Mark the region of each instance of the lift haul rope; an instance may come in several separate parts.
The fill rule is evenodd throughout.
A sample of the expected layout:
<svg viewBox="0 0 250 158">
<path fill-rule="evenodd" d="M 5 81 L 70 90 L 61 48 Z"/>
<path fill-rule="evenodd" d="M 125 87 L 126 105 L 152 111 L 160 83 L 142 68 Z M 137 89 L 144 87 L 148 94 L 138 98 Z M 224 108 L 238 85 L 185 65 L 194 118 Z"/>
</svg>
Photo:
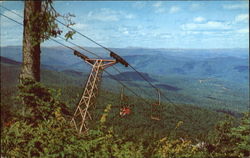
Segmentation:
<svg viewBox="0 0 250 158">
<path fill-rule="evenodd" d="M 122 58 L 121 57 L 110 50 L 111 52 L 110 51 L 110 56 L 117 59 L 121 64 L 125 65 L 125 67 L 128 67 L 129 64 Z M 72 44 L 73 45 L 74 45 L 83 50 L 97 57 L 101 58 L 101 57 L 94 53 L 81 46 L 78 45 L 72 42 L 67 40 L 64 38 L 60 36 L 57 36 L 60 38 Z M 24 17 L 19 14 L 1 5 L 0 6 L 3 8 L 7 10 L 20 17 L 21 18 L 22 18 Z M 70 27 L 71 30 L 76 32 L 81 35 L 85 38 L 90 39 L 90 38 L 84 35 L 78 31 Z M 150 98 L 151 96 L 151 94 L 150 94 L 142 88 L 140 88 L 137 83 L 135 83 L 137 86 L 136 87 L 143 91 L 145 94 L 149 94 Z M 115 70 L 123 76 L 125 75 L 118 69 L 113 65 L 112 66 L 114 70 Z M 57 21 L 66 27 L 69 28 L 69 26 L 68 26 L 56 19 Z M 98 43 L 91 39 L 91 41 L 100 46 Z M 21 23 L 16 21 L 13 19 L 14 23 L 15 22 L 21 25 Z M 5 16 L 7 18 L 11 20 L 12 20 L 12 19 L 9 18 Z M 109 49 L 105 47 L 106 51 L 107 50 Z M 65 47 L 69 48 L 68 46 Z M 50 39 L 52 39 L 51 37 Z M 131 79 L 130 81 L 132 81 Z"/>
<path fill-rule="evenodd" d="M 143 98 L 141 97 L 127 86 L 119 80 L 113 75 L 111 74 L 106 70 L 103 71 L 106 73 L 113 79 L 123 86 L 131 92 L 137 97 L 143 100 L 145 103 L 150 104 L 152 104 L 148 102 Z M 78 54 L 79 53 L 78 51 L 72 48 L 67 46 L 60 42 L 58 42 L 58 41 L 51 38 L 51 40 L 52 40 L 57 43 L 65 47 L 74 51 L 78 52 L 78 53 L 75 54 Z"/>
<path fill-rule="evenodd" d="M 102 58 L 100 56 L 91 51 L 90 51 L 87 49 L 74 43 L 70 41 L 67 41 L 69 43 L 87 52 L 99 58 Z M 148 91 L 144 91 L 146 90 L 144 89 L 137 85 L 139 84 L 135 83 L 136 87 L 138 88 L 146 94 L 151 97 L 152 94 L 150 93 L 149 95 Z M 120 74 L 121 74 L 121 75 L 126 77 L 118 68 L 113 65 L 111 67 Z M 59 38 L 66 41 L 67 40 L 66 39 L 60 36 L 58 36 Z M 133 80 L 128 80 L 131 81 Z"/>
<path fill-rule="evenodd" d="M 114 76 L 107 71 L 105 69 L 104 72 L 108 74 L 111 78 L 115 80 L 131 92 L 137 97 L 141 99 L 146 103 L 150 105 L 150 103 L 143 98 L 141 97 L 136 93 L 124 84 Z M 77 52 L 76 54 L 80 53 L 76 50 L 70 47 L 63 44 L 64 43 L 59 42 L 56 40 L 52 38 L 50 38 L 51 40 L 63 46 L 76 52 Z M 11 20 L 21 25 L 23 25 L 23 24 L 15 20 L 4 15 L 0 13 L 1 15 L 9 19 L 10 20 Z"/>
<path fill-rule="evenodd" d="M 130 67 L 144 79 L 152 87 L 158 91 L 158 88 L 157 88 L 149 81 L 138 71 L 132 66 L 129 64 L 122 58 L 111 50 L 107 48 L 96 42 L 90 38 L 84 35 L 78 31 L 70 27 L 56 19 L 56 21 L 70 29 L 76 32 L 84 37 L 89 40 L 101 47 L 110 52 L 110 56 L 113 57 L 113 56 L 117 57 L 117 58 L 125 67 L 129 66 Z M 160 94 L 179 110 L 187 117 L 190 121 L 198 123 L 199 122 L 196 120 L 194 120 L 183 111 L 177 106 L 167 97 L 162 93 L 160 91 Z M 23 24 L 1 13 L 0 14 L 1 15 L 10 20 L 15 22 L 16 23 L 20 25 L 24 25 Z M 121 84 L 125 87 L 128 88 L 127 86 L 122 83 L 122 82 L 118 80 L 112 75 L 105 70 L 104 70 L 107 74 L 112 76 L 112 78 L 119 82 Z M 51 38 L 50 39 L 62 45 L 63 46 L 72 50 L 76 50 L 59 42 Z M 7 8 L 0 5 L 3 8 L 9 11 L 10 11 L 16 15 L 22 18 L 23 18 L 22 16 Z M 204 130 L 206 128 L 200 127 L 201 128 Z M 129 90 L 131 91 L 130 88 Z M 134 94 L 136 94 L 135 92 Z M 138 96 L 137 94 L 136 96 Z M 140 96 L 139 98 L 141 98 Z M 143 100 L 145 100 L 144 98 Z M 196 124 L 198 125 L 200 124 Z"/>
<path fill-rule="evenodd" d="M 60 36 L 57 36 L 60 38 L 72 44 L 73 45 L 74 45 L 83 50 L 97 57 L 101 58 L 101 57 L 93 52 L 92 52 L 87 49 L 72 42 L 67 40 L 64 38 Z M 128 63 L 118 55 L 111 51 L 110 56 L 113 57 L 114 57 L 119 60 L 118 61 L 127 67 L 128 65 Z M 0 6 L 3 8 L 7 10 L 20 17 L 21 18 L 22 18 L 24 17 L 19 14 L 1 5 Z M 135 83 L 137 88 L 138 88 L 146 94 L 148 94 L 151 98 L 151 94 L 150 94 L 142 88 L 139 87 L 137 83 Z M 120 70 L 113 65 L 112 66 L 114 70 L 115 70 L 123 76 L 125 76 Z M 84 37 L 87 37 L 78 31 L 72 28 L 70 29 L 72 29 Z M 60 23 L 66 27 L 68 27 L 68 26 L 64 24 L 61 21 Z M 72 50 L 75 50 L 65 45 L 64 46 Z M 22 24 L 14 20 L 14 22 L 16 22 L 20 24 L 20 25 Z M 49 39 L 53 40 L 55 43 L 56 41 L 51 38 Z M 58 43 L 61 44 L 62 46 L 62 43 Z M 58 22 L 60 21 L 58 20 L 57 20 Z M 91 41 L 93 41 L 92 39 Z M 96 41 L 95 43 L 97 43 Z M 131 79 L 130 81 L 132 81 Z M 106 49 L 107 51 L 107 48 Z"/>
<path fill-rule="evenodd" d="M 55 19 L 57 22 L 68 28 L 82 36 L 87 39 L 104 49 L 108 51 L 110 53 L 109 55 L 114 58 L 119 62 L 125 66 L 126 67 L 130 67 L 138 74 L 142 77 L 142 79 L 146 81 L 150 86 L 154 88 L 157 92 L 158 94 L 158 88 L 156 87 L 150 82 L 138 71 L 131 65 L 126 62 L 123 58 L 118 55 L 110 49 L 98 43 L 89 37 L 85 35 L 73 28 L 65 24 L 57 19 Z M 88 50 L 87 49 L 77 45 L 72 42 L 68 41 L 66 42 L 68 42 L 87 52 L 98 57 L 101 57 Z M 23 16 L 1 5 L 0 6 L 3 8 L 7 10 L 20 17 L 21 18 L 23 18 Z M 116 71 L 123 75 L 115 66 L 112 66 Z M 143 90 L 145 93 L 145 90 L 141 88 L 139 89 Z M 59 36 L 59 38 L 63 39 L 63 38 Z M 165 97 L 167 96 L 162 95 Z M 149 96 L 151 96 L 150 94 Z M 146 93 L 147 95 L 147 92 Z"/>
</svg>

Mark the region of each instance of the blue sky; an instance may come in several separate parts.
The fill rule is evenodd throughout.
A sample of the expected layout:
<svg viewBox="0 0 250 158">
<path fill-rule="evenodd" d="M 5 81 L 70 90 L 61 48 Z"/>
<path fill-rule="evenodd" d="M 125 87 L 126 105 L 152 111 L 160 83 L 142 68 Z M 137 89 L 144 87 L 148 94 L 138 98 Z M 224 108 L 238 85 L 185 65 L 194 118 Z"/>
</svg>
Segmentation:
<svg viewBox="0 0 250 158">
<path fill-rule="evenodd" d="M 66 13 L 70 12 L 76 16 L 73 20 L 76 24 L 74 28 L 107 47 L 117 47 L 121 48 L 126 47 L 166 48 L 202 48 L 206 49 L 213 48 L 249 48 L 249 15 L 248 8 L 249 2 L 246 0 L 242 1 L 97 1 L 57 1 L 53 3 L 59 13 Z M 8 20 L 1 16 L 1 46 L 12 45 L 22 45 L 22 27 Z M 23 2 L 18 1 L 16 2 L 1 2 L 2 5 L 20 14 L 23 14 Z M 96 46 L 79 35 L 75 35 L 73 42 L 85 46 Z M 22 19 L 1 8 L 1 13 L 22 22 Z M 49 40 L 42 45 L 53 46 L 57 44 Z"/>
</svg>

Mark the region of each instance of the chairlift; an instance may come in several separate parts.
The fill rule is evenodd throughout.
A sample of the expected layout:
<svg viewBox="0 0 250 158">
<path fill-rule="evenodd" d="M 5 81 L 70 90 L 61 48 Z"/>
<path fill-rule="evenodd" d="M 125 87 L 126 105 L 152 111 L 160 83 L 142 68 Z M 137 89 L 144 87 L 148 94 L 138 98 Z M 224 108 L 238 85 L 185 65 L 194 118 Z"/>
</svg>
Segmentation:
<svg viewBox="0 0 250 158">
<path fill-rule="evenodd" d="M 128 104 L 128 96 L 125 96 L 124 93 L 124 87 L 121 88 L 120 103 L 120 111 L 119 113 L 121 117 L 123 117 L 132 113 L 130 112 L 132 111 L 130 106 Z"/>
<path fill-rule="evenodd" d="M 157 90 L 158 94 L 158 102 L 157 102 L 153 104 L 152 103 L 151 110 L 151 119 L 153 120 L 160 121 L 161 120 L 160 111 L 160 93 L 159 89 Z"/>
<path fill-rule="evenodd" d="M 159 121 L 162 120 L 158 117 L 155 117 L 151 115 L 151 119 L 154 120 Z"/>
<path fill-rule="evenodd" d="M 120 109 L 120 116 L 123 117 L 130 114 L 131 112 L 131 108 L 129 107 L 124 107 Z"/>
</svg>

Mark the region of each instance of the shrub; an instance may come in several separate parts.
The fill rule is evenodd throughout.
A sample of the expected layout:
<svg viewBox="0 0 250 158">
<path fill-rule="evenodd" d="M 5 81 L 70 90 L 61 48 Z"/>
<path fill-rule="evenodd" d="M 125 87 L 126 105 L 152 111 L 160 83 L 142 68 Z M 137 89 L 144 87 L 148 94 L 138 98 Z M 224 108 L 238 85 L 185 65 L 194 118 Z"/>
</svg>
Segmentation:
<svg viewBox="0 0 250 158">
<path fill-rule="evenodd" d="M 46 88 L 45 86 L 38 82 L 36 82 L 32 80 L 26 79 L 18 86 L 19 88 L 19 94 L 17 98 L 20 102 L 22 107 L 22 115 L 19 117 L 24 119 L 29 123 L 36 124 L 40 121 L 49 119 L 55 117 L 55 111 L 59 109 L 64 111 L 68 111 L 66 105 L 59 101 L 60 92 L 59 94 L 57 90 Z"/>
<path fill-rule="evenodd" d="M 142 146 L 136 144 L 132 142 L 126 141 L 122 138 L 120 138 L 113 134 L 112 130 L 105 132 L 98 130 L 90 130 L 87 134 L 83 135 L 84 134 L 78 135 L 77 132 L 65 121 L 51 120 L 47 120 L 39 123 L 36 127 L 32 127 L 32 126 L 23 121 L 16 122 L 11 126 L 3 130 L 1 142 L 1 155 L 8 157 L 108 157 L 106 158 L 113 157 L 121 158 L 128 157 L 142 157 Z"/>
<path fill-rule="evenodd" d="M 211 157 L 226 157 L 224 158 L 231 157 L 246 157 L 250 155 L 250 118 L 249 113 L 246 113 L 244 117 L 242 119 L 240 123 L 237 127 L 233 127 L 233 124 L 231 119 L 226 120 L 219 123 L 216 127 L 216 135 L 214 140 L 214 144 L 213 146 L 214 150 L 210 153 Z"/>
<path fill-rule="evenodd" d="M 243 117 L 239 126 L 231 129 L 230 138 L 231 136 L 233 144 L 234 146 L 234 154 L 240 157 L 249 157 L 250 155 L 250 113 L 245 113 L 244 117 Z"/>
<path fill-rule="evenodd" d="M 154 157 L 170 157 L 168 158 L 176 157 L 180 157 L 184 158 L 189 157 L 199 157 L 201 156 L 199 152 L 198 153 L 198 148 L 192 145 L 191 141 L 187 140 L 178 140 L 180 139 L 172 140 L 168 139 L 165 137 L 159 141 L 156 148 Z"/>
<path fill-rule="evenodd" d="M 42 84 L 31 81 L 26 81 L 20 87 L 20 95 L 19 97 L 26 111 L 20 118 L 23 118 L 4 128 L 1 134 L 1 156 L 8 157 L 108 157 L 142 157 L 142 146 L 138 144 L 125 140 L 125 139 L 114 134 L 112 128 L 105 127 L 105 122 L 112 105 L 108 105 L 100 122 L 103 127 L 96 130 L 91 130 L 84 134 L 78 134 L 75 130 L 63 116 L 61 109 L 66 106 L 58 100 L 58 95 L 54 90 L 46 88 Z"/>
</svg>

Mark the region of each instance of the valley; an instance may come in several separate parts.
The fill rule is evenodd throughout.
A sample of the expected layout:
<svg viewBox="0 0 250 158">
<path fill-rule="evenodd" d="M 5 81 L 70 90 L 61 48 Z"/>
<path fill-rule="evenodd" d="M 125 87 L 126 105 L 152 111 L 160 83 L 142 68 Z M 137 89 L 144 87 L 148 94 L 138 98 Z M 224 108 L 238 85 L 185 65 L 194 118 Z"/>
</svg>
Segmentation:
<svg viewBox="0 0 250 158">
<path fill-rule="evenodd" d="M 141 72 L 146 79 L 151 82 L 165 94 L 171 100 L 176 103 L 189 104 L 219 110 L 230 110 L 236 112 L 240 112 L 247 111 L 249 106 L 249 73 L 248 53 L 246 49 L 210 50 L 180 50 L 131 48 L 117 49 L 113 49 L 119 52 L 131 65 Z M 60 47 L 55 47 L 47 48 L 42 48 L 42 63 L 41 67 L 50 74 L 43 77 L 48 78 L 53 83 L 59 82 L 66 85 L 83 85 L 86 78 L 90 70 L 90 66 L 73 55 L 71 51 Z M 153 89 L 136 73 L 132 69 L 124 67 L 118 64 L 117 66 L 121 73 L 118 72 L 112 67 L 107 70 L 110 73 L 117 79 L 123 82 L 135 91 L 140 93 L 142 97 L 155 99 L 157 95 Z M 20 64 L 21 58 L 21 47 L 15 46 L 10 47 L 1 47 L 1 63 L 7 62 L 11 65 L 16 65 Z M 119 93 L 121 88 L 111 77 L 104 73 L 103 76 L 102 88 Z M 109 58 L 106 53 L 97 48 L 87 48 L 96 52 L 105 57 Z M 51 70 L 61 74 L 61 78 L 55 78 Z M 69 78 L 74 81 L 65 82 L 63 78 Z M 124 92 L 128 95 L 134 95 L 129 92 Z M 143 88 L 145 91 L 141 92 L 139 88 Z"/>
</svg>

